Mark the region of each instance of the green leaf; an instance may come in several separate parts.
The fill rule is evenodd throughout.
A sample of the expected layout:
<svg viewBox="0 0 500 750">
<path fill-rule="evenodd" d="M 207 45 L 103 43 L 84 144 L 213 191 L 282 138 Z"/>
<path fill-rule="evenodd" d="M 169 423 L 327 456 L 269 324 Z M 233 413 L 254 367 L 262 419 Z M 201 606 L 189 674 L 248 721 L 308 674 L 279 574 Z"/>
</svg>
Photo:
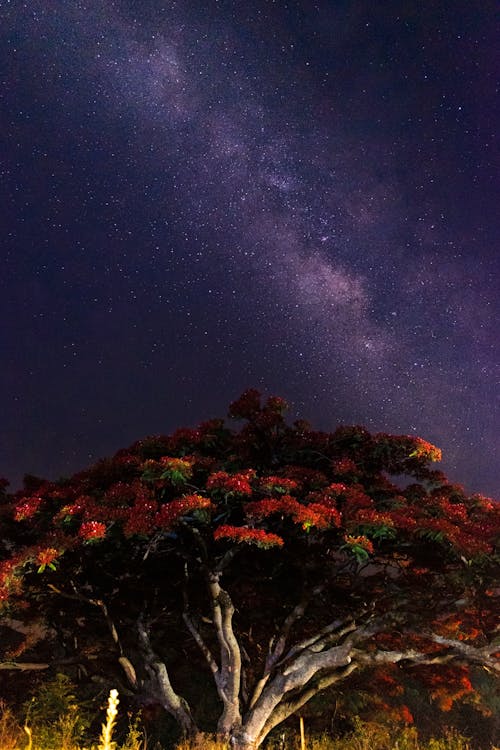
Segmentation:
<svg viewBox="0 0 500 750">
<path fill-rule="evenodd" d="M 163 472 L 160 476 L 161 479 L 169 479 L 172 484 L 177 485 L 186 483 L 186 479 L 185 475 L 181 472 L 176 470 L 167 469 L 167 470 Z"/>
<path fill-rule="evenodd" d="M 358 560 L 359 561 L 363 561 L 368 559 L 369 558 L 369 554 L 368 553 L 364 548 L 359 545 L 352 545 L 351 550 Z"/>
<path fill-rule="evenodd" d="M 384 525 L 374 529 L 370 531 L 370 535 L 375 539 L 391 539 L 395 537 L 395 532 L 393 528 Z"/>
</svg>

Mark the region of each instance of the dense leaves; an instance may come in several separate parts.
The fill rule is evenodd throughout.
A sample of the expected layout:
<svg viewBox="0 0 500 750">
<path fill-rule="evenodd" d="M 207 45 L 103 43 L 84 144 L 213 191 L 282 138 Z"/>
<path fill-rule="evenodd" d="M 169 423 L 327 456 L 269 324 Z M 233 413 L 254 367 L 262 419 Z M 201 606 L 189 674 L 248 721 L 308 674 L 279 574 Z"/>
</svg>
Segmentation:
<svg viewBox="0 0 500 750">
<path fill-rule="evenodd" d="M 240 747 L 257 747 L 269 730 L 319 691 L 355 671 L 401 662 L 420 672 L 432 695 L 443 708 L 472 691 L 466 667 L 470 661 L 495 669 L 495 611 L 499 592 L 495 585 L 500 517 L 499 505 L 481 495 L 469 495 L 429 465 L 441 458 L 439 449 L 418 437 L 370 434 L 362 427 L 341 427 L 332 433 L 316 432 L 301 420 L 290 426 L 284 421 L 285 401 L 274 396 L 262 404 L 259 392 L 250 389 L 230 406 L 230 416 L 243 422 L 237 430 L 230 429 L 219 419 L 166 436 L 145 439 L 67 480 L 56 482 L 31 481 L 28 487 L 11 498 L 5 526 L 11 536 L 0 563 L 0 600 L 6 613 L 43 611 L 62 643 L 62 634 L 77 630 L 81 661 L 86 647 L 104 650 L 107 631 L 112 639 L 116 658 L 134 691 L 153 693 L 188 732 L 196 727 L 187 704 L 164 679 L 174 636 L 183 625 L 212 675 L 223 709 L 218 727 Z M 440 662 L 441 677 L 428 677 Z"/>
</svg>

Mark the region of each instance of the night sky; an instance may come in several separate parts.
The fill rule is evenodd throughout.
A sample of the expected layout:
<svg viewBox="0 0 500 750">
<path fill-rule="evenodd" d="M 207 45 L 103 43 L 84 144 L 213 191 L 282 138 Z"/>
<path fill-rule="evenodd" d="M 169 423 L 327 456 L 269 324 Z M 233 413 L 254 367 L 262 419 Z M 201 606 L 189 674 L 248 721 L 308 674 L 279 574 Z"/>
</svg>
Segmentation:
<svg viewBox="0 0 500 750">
<path fill-rule="evenodd" d="M 498 25 L 494 0 L 321 0 L 0 0 L 0 164 L 1 182 L 0 472 L 17 488 L 24 472 L 58 479 L 146 436 L 227 414 L 227 405 L 249 386 L 290 401 L 292 418 L 305 417 L 317 428 L 332 430 L 340 423 L 365 425 L 369 430 L 419 435 L 443 448 L 443 470 L 469 489 L 500 497 L 499 385 L 500 342 L 498 129 Z"/>
</svg>

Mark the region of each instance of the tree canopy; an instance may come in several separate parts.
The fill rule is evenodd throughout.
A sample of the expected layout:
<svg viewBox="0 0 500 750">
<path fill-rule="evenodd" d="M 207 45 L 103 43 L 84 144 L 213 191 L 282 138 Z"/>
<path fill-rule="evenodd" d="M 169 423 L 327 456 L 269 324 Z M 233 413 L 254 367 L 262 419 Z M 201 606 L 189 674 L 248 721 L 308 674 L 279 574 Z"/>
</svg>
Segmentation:
<svg viewBox="0 0 500 750">
<path fill-rule="evenodd" d="M 376 669 L 381 680 L 393 679 L 387 671 L 395 664 L 418 672 L 442 707 L 473 690 L 467 673 L 471 663 L 498 671 L 498 572 L 499 504 L 478 494 L 468 494 L 431 466 L 441 458 L 439 449 L 417 436 L 372 435 L 362 427 L 340 427 L 331 433 L 315 431 L 305 421 L 285 422 L 286 401 L 249 390 L 230 406 L 229 416 L 239 422 L 233 430 L 220 418 L 165 436 L 146 438 L 66 480 L 51 482 L 30 478 L 23 491 L 4 498 L 2 517 L 4 541 L 0 571 L 0 601 L 5 617 L 42 618 L 52 639 L 54 660 L 84 664 L 86 671 L 104 670 L 127 691 L 162 706 L 191 736 L 199 732 L 199 717 L 176 683 L 176 665 L 202 663 L 217 699 L 216 731 L 242 750 L 257 749 L 269 732 L 321 691 L 346 681 L 351 674 Z M 30 642 L 3 656 L 2 669 L 21 670 Z"/>
</svg>

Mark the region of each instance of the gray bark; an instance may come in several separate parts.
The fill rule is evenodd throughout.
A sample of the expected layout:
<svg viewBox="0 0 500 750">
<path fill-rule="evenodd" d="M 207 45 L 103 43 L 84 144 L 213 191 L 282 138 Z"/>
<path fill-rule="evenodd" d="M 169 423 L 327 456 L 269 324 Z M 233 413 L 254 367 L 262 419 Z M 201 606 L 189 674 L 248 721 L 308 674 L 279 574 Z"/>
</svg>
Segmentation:
<svg viewBox="0 0 500 750">
<path fill-rule="evenodd" d="M 143 654 L 145 666 L 150 676 L 153 690 L 156 698 L 163 707 L 178 723 L 184 735 L 194 736 L 200 732 L 195 723 L 188 704 L 183 698 L 176 693 L 172 686 L 165 663 L 154 653 L 150 642 L 149 631 L 141 619 L 137 626 L 140 644 Z"/>
<path fill-rule="evenodd" d="M 220 736 L 225 737 L 229 736 L 233 729 L 241 725 L 240 695 L 241 681 L 241 651 L 233 629 L 232 621 L 234 609 L 230 596 L 220 585 L 219 581 L 221 573 L 209 573 L 208 584 L 212 605 L 212 615 L 220 650 L 220 669 L 216 683 L 219 695 L 223 703 L 223 710 L 218 722 L 217 731 Z"/>
<path fill-rule="evenodd" d="M 312 679 L 322 672 L 341 670 L 349 665 L 352 660 L 350 654 L 354 644 L 354 638 L 350 637 L 340 645 L 331 647 L 324 652 L 316 653 L 309 650 L 297 656 L 289 665 L 285 666 L 267 683 L 253 707 L 245 717 L 242 728 L 244 733 L 239 737 L 237 734 L 235 747 L 239 750 L 245 748 L 245 741 L 249 750 L 258 747 L 271 729 L 294 712 L 293 703 L 289 706 L 289 710 L 281 705 L 288 693 L 305 688 Z M 307 699 L 308 700 L 322 688 L 318 687 L 311 692 Z"/>
</svg>

